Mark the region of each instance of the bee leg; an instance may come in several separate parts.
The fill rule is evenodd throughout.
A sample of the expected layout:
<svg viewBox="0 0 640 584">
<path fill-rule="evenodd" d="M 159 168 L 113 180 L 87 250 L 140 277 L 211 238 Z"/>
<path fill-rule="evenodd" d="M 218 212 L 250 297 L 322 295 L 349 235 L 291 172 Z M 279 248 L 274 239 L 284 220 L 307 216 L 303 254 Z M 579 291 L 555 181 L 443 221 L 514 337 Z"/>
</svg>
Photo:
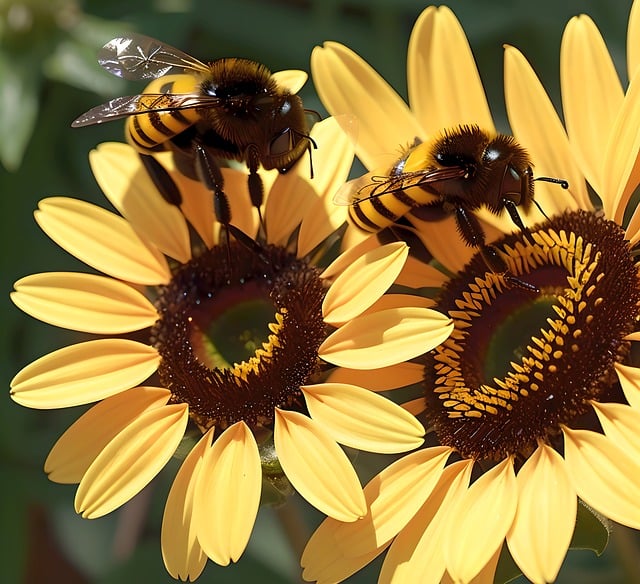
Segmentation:
<svg viewBox="0 0 640 584">
<path fill-rule="evenodd" d="M 182 204 L 182 196 L 178 187 L 164 167 L 151 155 L 139 153 L 139 156 L 143 166 L 154 184 L 164 199 L 169 203 L 178 207 Z"/>
<path fill-rule="evenodd" d="M 487 267 L 495 274 L 501 274 L 507 283 L 515 287 L 532 292 L 537 293 L 541 291 L 534 285 L 524 281 L 510 274 L 507 264 L 496 247 L 490 244 L 479 247 L 479 251 Z"/>
<path fill-rule="evenodd" d="M 214 210 L 218 221 L 228 229 L 231 219 L 231 212 L 229 202 L 224 190 L 224 179 L 219 166 L 216 161 L 209 153 L 205 147 L 198 143 L 194 143 L 194 167 L 199 180 L 214 193 Z"/>
<path fill-rule="evenodd" d="M 249 169 L 248 186 L 251 202 L 256 208 L 258 212 L 260 224 L 264 230 L 265 227 L 261 211 L 261 206 L 264 199 L 264 185 L 261 177 L 258 172 L 260 162 L 259 153 L 255 145 L 250 145 L 245 152 L 245 158 Z"/>
</svg>

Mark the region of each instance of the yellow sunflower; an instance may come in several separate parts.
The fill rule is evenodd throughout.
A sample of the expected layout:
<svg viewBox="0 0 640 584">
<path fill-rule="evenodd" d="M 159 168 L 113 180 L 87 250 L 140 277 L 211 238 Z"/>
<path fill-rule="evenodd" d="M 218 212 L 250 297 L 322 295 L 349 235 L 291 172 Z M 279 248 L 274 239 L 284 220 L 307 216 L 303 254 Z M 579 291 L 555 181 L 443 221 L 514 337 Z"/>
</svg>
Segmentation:
<svg viewBox="0 0 640 584">
<path fill-rule="evenodd" d="M 128 144 L 104 143 L 89 155 L 93 174 L 119 215 L 80 200 L 60 196 L 42 200 L 35 214 L 38 224 L 56 243 L 100 273 L 51 272 L 27 276 L 16 283 L 12 299 L 19 308 L 42 321 L 98 337 L 54 351 L 25 367 L 12 381 L 11 397 L 19 404 L 38 409 L 66 408 L 98 401 L 61 436 L 44 464 L 51 481 L 78 484 L 74 507 L 84 518 L 100 518 L 136 495 L 163 468 L 183 441 L 192 445 L 174 481 L 166 504 L 162 528 L 162 552 L 167 569 L 174 578 L 196 580 L 209 558 L 222 566 L 239 559 L 251 534 L 264 484 L 286 491 L 284 477 L 312 506 L 341 521 L 353 521 L 367 513 L 359 478 L 339 444 L 377 452 L 403 452 L 420 446 L 425 430 L 410 414 L 384 397 L 352 383 L 326 380 L 335 363 L 353 370 L 381 368 L 382 388 L 399 380 L 394 366 L 443 341 L 452 329 L 451 319 L 421 305 L 383 305 L 378 301 L 405 264 L 408 249 L 401 243 L 337 259 L 323 276 L 320 266 L 336 243 L 346 212 L 332 203 L 332 195 L 347 176 L 353 157 L 352 145 L 332 118 L 314 125 L 313 180 L 304 161 L 288 174 L 263 173 L 266 190 L 262 227 L 247 191 L 246 172 L 223 169 L 234 225 L 249 236 L 240 244 L 215 222 L 211 191 L 178 173 L 164 155 L 146 165 Z"/>
<path fill-rule="evenodd" d="M 603 518 L 640 530 L 640 440 L 640 369 L 634 356 L 634 342 L 640 339 L 640 279 L 636 260 L 640 217 L 631 198 L 640 181 L 640 77 L 636 74 L 640 60 L 640 3 L 635 2 L 629 24 L 628 86 L 625 92 L 596 26 L 584 15 L 570 21 L 563 36 L 561 54 L 562 94 L 566 131 L 532 68 L 514 47 L 505 48 L 505 88 L 509 119 L 516 138 L 530 153 L 537 173 L 567 179 L 568 192 L 551 185 L 536 185 L 536 197 L 548 219 L 529 217 L 530 234 L 510 233 L 494 241 L 513 275 L 534 286 L 532 291 L 510 286 L 476 255 L 471 259 L 454 230 L 438 232 L 423 222 L 429 234 L 421 238 L 437 260 L 452 276 L 444 274 L 435 307 L 454 319 L 455 330 L 443 344 L 420 359 L 424 366 L 424 397 L 407 404 L 433 432 L 426 437 L 430 447 L 419 449 L 387 467 L 364 488 L 369 512 L 364 519 L 348 524 L 328 518 L 314 533 L 303 555 L 304 579 L 326 583 L 342 581 L 388 548 L 379 582 L 491 582 L 504 544 L 524 575 L 536 584 L 555 580 L 572 540 L 580 501 Z M 430 133 L 472 122 L 493 130 L 483 90 L 465 35 L 450 9 L 429 7 L 416 22 L 408 48 L 410 110 L 368 65 L 345 47 L 331 43 L 315 50 L 312 59 L 314 81 L 329 113 L 353 112 L 359 119 L 359 155 L 368 168 L 376 168 L 396 144 L 411 144 L 414 135 L 427 140 Z M 587 181 L 598 199 L 591 203 Z"/>
</svg>

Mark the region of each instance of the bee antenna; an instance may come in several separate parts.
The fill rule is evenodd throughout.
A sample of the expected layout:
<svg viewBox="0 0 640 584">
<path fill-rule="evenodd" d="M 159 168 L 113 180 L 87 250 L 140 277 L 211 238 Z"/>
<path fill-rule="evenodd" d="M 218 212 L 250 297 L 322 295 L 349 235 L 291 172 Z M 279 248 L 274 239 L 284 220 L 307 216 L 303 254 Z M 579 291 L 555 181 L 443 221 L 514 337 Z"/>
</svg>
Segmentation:
<svg viewBox="0 0 640 584">
<path fill-rule="evenodd" d="M 569 182 L 564 179 L 555 178 L 551 177 L 537 177 L 532 180 L 537 181 L 549 182 L 551 183 L 558 184 L 564 189 L 568 189 L 569 187 Z"/>
<path fill-rule="evenodd" d="M 535 199 L 533 199 L 533 201 L 537 208 L 540 212 L 545 218 L 545 219 L 549 220 L 549 217 L 547 216 L 539 202 Z"/>
</svg>

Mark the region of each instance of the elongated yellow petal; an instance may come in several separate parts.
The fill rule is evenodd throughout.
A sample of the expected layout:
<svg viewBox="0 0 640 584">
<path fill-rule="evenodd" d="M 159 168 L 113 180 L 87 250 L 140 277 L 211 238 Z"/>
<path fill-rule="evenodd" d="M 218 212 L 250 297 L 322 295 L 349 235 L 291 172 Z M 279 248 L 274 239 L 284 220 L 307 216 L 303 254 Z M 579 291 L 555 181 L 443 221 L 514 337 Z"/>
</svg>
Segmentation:
<svg viewBox="0 0 640 584">
<path fill-rule="evenodd" d="M 450 318 L 434 310 L 415 307 L 406 307 L 385 310 L 356 318 L 330 335 L 321 345 L 318 353 L 321 358 L 335 365 L 358 369 L 368 369 L 384 367 L 408 360 L 429 351 L 444 341 L 450 334 L 453 329 L 453 324 Z"/>
<path fill-rule="evenodd" d="M 431 265 L 409 256 L 403 270 L 397 280 L 397 284 L 412 288 L 431 287 L 442 287 L 449 279 L 442 271 Z"/>
<path fill-rule="evenodd" d="M 343 323 L 356 317 L 373 304 L 393 283 L 401 271 L 408 256 L 409 248 L 404 242 L 394 242 L 375 249 L 364 254 L 357 259 L 336 278 L 326 295 L 322 306 L 324 320 L 331 324 Z"/>
<path fill-rule="evenodd" d="M 69 329 L 98 334 L 114 334 L 135 331 L 152 325 L 158 318 L 158 313 L 150 301 L 141 293 L 127 284 L 110 278 L 97 275 L 67 272 L 52 272 L 31 275 L 17 281 L 14 286 L 16 291 L 10 295 L 14 303 L 26 313 L 44 322 Z"/>
<path fill-rule="evenodd" d="M 197 520 L 194 511 L 194 498 L 196 486 L 203 466 L 203 461 L 206 451 L 210 448 L 214 430 L 212 428 L 205 434 L 187 456 L 183 462 L 174 480 L 166 502 L 162 523 L 161 536 L 161 546 L 164 563 L 168 572 L 173 578 L 185 581 L 195 581 L 202 572 L 206 564 L 207 558 L 197 538 L 196 524 Z"/>
<path fill-rule="evenodd" d="M 174 404 L 146 411 L 122 431 L 103 449 L 82 478 L 75 497 L 75 510 L 85 518 L 93 519 L 104 515 L 114 510 L 132 498 L 146 486 L 166 464 L 174 453 L 184 434 L 188 419 L 188 406 L 184 404 Z"/>
<path fill-rule="evenodd" d="M 585 14 L 570 19 L 562 38 L 560 67 L 564 116 L 567 129 L 577 160 L 584 175 L 596 191 L 600 193 L 605 178 L 603 174 L 603 144 L 607 143 L 611 129 L 624 97 L 624 92 L 610 55 L 602 37 L 593 21 Z"/>
<path fill-rule="evenodd" d="M 630 13 L 628 23 L 626 48 L 627 50 L 627 68 L 628 78 L 632 79 L 637 71 L 640 64 L 640 4 L 637 2 L 633 2 Z"/>
<path fill-rule="evenodd" d="M 424 504 L 407 525 L 396 537 L 385 559 L 379 578 L 380 584 L 387 583 L 419 582 L 423 584 L 439 584 L 445 571 L 445 563 L 442 544 L 443 538 L 443 526 L 452 508 L 458 501 L 458 497 L 464 494 L 468 486 L 474 461 L 462 460 L 445 467 L 438 483 Z"/>
<path fill-rule="evenodd" d="M 568 472 L 578 495 L 585 503 L 612 520 L 636 529 L 640 529 L 640 484 L 637 479 L 640 475 L 640 465 L 638 461 L 638 452 L 628 453 L 603 434 L 585 430 L 574 430 L 563 427 L 565 439 L 565 459 Z"/>
<path fill-rule="evenodd" d="M 515 515 L 518 497 L 516 480 L 512 459 L 506 459 L 485 473 L 472 484 L 461 499 L 449 518 L 445 534 L 444 553 L 448 572 L 455 581 L 470 582 L 485 566 L 502 543 Z"/>
<path fill-rule="evenodd" d="M 524 464 L 517 475 L 518 495 L 518 504 L 515 518 L 511 528 L 507 535 L 507 543 L 512 556 L 526 577 L 533 582 L 551 582 L 555 581 L 569 546 L 574 529 L 577 511 L 577 496 L 565 468 L 564 460 L 557 452 L 547 445 L 540 445 Z"/>
<path fill-rule="evenodd" d="M 249 540 L 257 515 L 261 491 L 261 476 L 260 457 L 255 439 L 251 431 L 244 422 L 238 422 L 227 429 L 216 439 L 213 446 L 204 456 L 195 493 L 194 509 L 198 540 L 204 551 L 212 560 L 221 565 L 228 565 L 231 561 L 236 562 L 244 551 Z"/>
<path fill-rule="evenodd" d="M 282 70 L 272 73 L 271 77 L 279 87 L 287 89 L 291 93 L 296 94 L 304 85 L 308 79 L 308 75 L 305 71 L 299 70 Z"/>
<path fill-rule="evenodd" d="M 294 488 L 311 504 L 325 514 L 341 521 L 353 522 L 366 514 L 366 505 L 361 485 L 353 467 L 343 451 L 320 424 L 297 412 L 276 409 L 274 442 L 280 464 Z"/>
<path fill-rule="evenodd" d="M 411 143 L 421 132 L 415 119 L 402 99 L 375 70 L 355 53 L 345 46 L 335 42 L 325 42 L 322 47 L 315 47 L 311 56 L 311 69 L 315 88 L 323 104 L 329 113 L 334 116 L 342 114 L 356 115 L 359 121 L 356 153 L 358 157 L 369 170 L 381 166 L 391 166 L 397 156 L 397 147 Z"/>
<path fill-rule="evenodd" d="M 231 213 L 231 223 L 245 233 L 251 237 L 255 237 L 259 228 L 259 220 L 257 208 L 252 205 L 248 189 L 248 173 L 234 169 L 224 167 L 221 171 L 224 179 L 225 191 L 226 191 Z M 267 177 L 277 171 L 271 171 L 269 172 L 261 170 L 260 175 L 266 190 L 267 186 Z M 220 228 L 220 224 L 216 224 L 216 228 Z"/>
<path fill-rule="evenodd" d="M 332 383 L 346 383 L 354 385 L 360 385 L 371 391 L 385 391 L 410 385 L 421 382 L 424 378 L 424 367 L 416 363 L 405 362 L 393 365 L 387 367 L 368 370 L 361 370 L 342 368 L 336 368 L 329 375 L 328 380 Z"/>
<path fill-rule="evenodd" d="M 309 254 L 319 245 L 338 230 L 347 220 L 348 212 L 348 208 L 344 206 L 335 205 L 329 196 L 323 198 L 317 198 L 313 204 L 309 207 L 307 214 L 303 217 L 298 236 L 297 257 L 301 258 Z"/>
<path fill-rule="evenodd" d="M 433 308 L 436 304 L 435 300 L 426 297 L 409 294 L 403 294 L 387 293 L 382 296 L 370 307 L 364 312 L 367 313 L 378 312 L 378 311 L 409 306 L 427 308 Z"/>
<path fill-rule="evenodd" d="M 137 153 L 129 144 L 112 142 L 99 145 L 97 149 L 90 152 L 89 159 L 94 176 L 100 187 L 114 207 L 132 224 L 138 234 L 152 242 L 159 250 L 182 263 L 186 263 L 191 258 L 191 248 L 186 220 L 178 207 L 166 201 L 156 187 L 140 161 Z"/>
<path fill-rule="evenodd" d="M 640 179 L 640 73 L 631 80 L 622 104 L 611 130 L 604 154 L 604 168 L 605 180 L 600 195 L 603 201 L 603 207 L 607 218 L 622 224 L 627 205 Z"/>
<path fill-rule="evenodd" d="M 488 131 L 495 130 L 482 83 L 470 48 L 463 29 L 451 10 L 445 6 L 436 7 L 430 6 L 420 16 L 414 26 L 409 42 L 407 71 L 410 106 L 426 133 L 433 134 L 445 128 L 450 128 L 460 124 L 476 124 Z"/>
<path fill-rule="evenodd" d="M 364 490 L 369 511 L 363 519 L 354 523 L 345 523 L 336 530 L 337 541 L 351 555 L 356 556 L 367 553 L 393 538 L 409 521 L 424 503 L 440 479 L 445 464 L 452 451 L 449 447 L 430 447 L 407 455 L 384 469 L 368 483 Z"/>
<path fill-rule="evenodd" d="M 106 210 L 84 201 L 61 197 L 43 199 L 34 215 L 41 229 L 60 246 L 88 265 L 113 277 L 138 284 L 149 285 L 166 284 L 170 279 L 170 272 L 165 257 L 152 246 L 146 245 L 126 220 Z"/>
<path fill-rule="evenodd" d="M 603 429 L 605 433 L 610 440 L 629 453 L 634 453 L 634 456 L 640 457 L 640 432 L 637 431 L 640 427 L 640 411 L 634 407 L 630 407 L 625 404 L 613 403 L 599 403 L 594 401 L 592 404 L 597 414 Z"/>
<path fill-rule="evenodd" d="M 640 409 L 640 368 L 615 363 L 614 366 L 625 396 L 630 405 L 637 409 Z"/>
<path fill-rule="evenodd" d="M 60 483 L 79 483 L 89 467 L 103 449 L 118 433 L 129 425 L 145 411 L 165 405 L 171 394 L 167 389 L 152 387 L 137 387 L 107 398 L 91 408 L 74 423 L 67 430 L 58 440 L 51 450 L 44 464 L 44 469 L 50 480 Z"/>
<path fill-rule="evenodd" d="M 325 383 L 316 385 L 301 387 L 311 418 L 323 426 L 337 442 L 364 451 L 383 453 L 394 453 L 403 452 L 417 448 L 424 442 L 424 428 L 416 418 L 388 399 L 357 386 L 333 383 Z"/>
<path fill-rule="evenodd" d="M 514 47 L 506 47 L 504 55 L 505 79 L 505 96 L 509 120 L 515 135 L 524 147 L 530 152 L 535 166 L 534 171 L 537 176 L 546 176 L 564 179 L 569 182 L 569 190 L 565 191 L 557 185 L 536 182 L 536 197 L 547 215 L 559 214 L 571 209 L 581 208 L 591 209 L 584 179 L 574 159 L 566 133 L 544 88 L 533 70 L 522 54 Z"/>
<path fill-rule="evenodd" d="M 355 261 L 364 254 L 381 246 L 380 245 L 375 235 L 366 237 L 359 242 L 349 241 L 344 247 L 345 251 L 338 256 L 323 272 L 321 277 L 327 279 L 332 280 L 345 270 Z M 346 233 L 353 233 L 358 232 L 361 236 L 363 232 L 349 226 Z"/>
<path fill-rule="evenodd" d="M 11 395 L 14 400 L 24 406 L 39 409 L 50 409 L 68 407 L 90 403 L 111 396 L 136 385 L 148 378 L 157 368 L 159 356 L 156 350 L 148 345 L 125 339 L 99 339 L 65 347 L 42 357 L 24 368 L 11 381 Z"/>
</svg>

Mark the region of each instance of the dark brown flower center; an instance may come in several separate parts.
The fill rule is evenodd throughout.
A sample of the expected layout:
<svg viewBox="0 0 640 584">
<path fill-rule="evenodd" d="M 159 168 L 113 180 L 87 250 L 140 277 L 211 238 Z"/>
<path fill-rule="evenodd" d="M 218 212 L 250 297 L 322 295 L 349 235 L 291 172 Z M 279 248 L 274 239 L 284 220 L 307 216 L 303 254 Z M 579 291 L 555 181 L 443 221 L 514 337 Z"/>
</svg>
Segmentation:
<svg viewBox="0 0 640 584">
<path fill-rule="evenodd" d="M 428 422 L 433 425 L 441 443 L 453 446 L 465 457 L 497 460 L 511 454 L 526 456 L 540 439 L 554 443 L 560 424 L 580 424 L 580 418 L 593 411 L 588 400 L 611 401 L 620 399 L 613 365 L 624 360 L 629 352 L 629 343 L 623 339 L 635 329 L 639 314 L 640 284 L 636 267 L 623 231 L 617 224 L 589 212 L 568 212 L 542 224 L 532 231 L 533 243 L 520 233 L 507 236 L 495 244 L 503 250 L 512 275 L 537 286 L 539 293 L 506 286 L 502 278 L 489 273 L 478 256 L 445 288 L 438 301 L 438 308 L 455 319 L 455 329 L 450 338 L 430 354 L 425 372 Z"/>
<path fill-rule="evenodd" d="M 318 368 L 317 349 L 325 337 L 325 326 L 320 309 L 325 292 L 318 270 L 281 248 L 269 246 L 260 254 L 234 242 L 230 248 L 219 246 L 207 251 L 175 270 L 170 284 L 161 290 L 157 303 L 160 317 L 152 331 L 152 337 L 162 359 L 158 371 L 162 385 L 172 391 L 173 401 L 188 403 L 193 420 L 203 429 L 215 425 L 220 430 L 242 419 L 253 428 L 260 426 L 271 427 L 275 407 L 305 411 L 300 386 L 308 383 Z"/>
</svg>

